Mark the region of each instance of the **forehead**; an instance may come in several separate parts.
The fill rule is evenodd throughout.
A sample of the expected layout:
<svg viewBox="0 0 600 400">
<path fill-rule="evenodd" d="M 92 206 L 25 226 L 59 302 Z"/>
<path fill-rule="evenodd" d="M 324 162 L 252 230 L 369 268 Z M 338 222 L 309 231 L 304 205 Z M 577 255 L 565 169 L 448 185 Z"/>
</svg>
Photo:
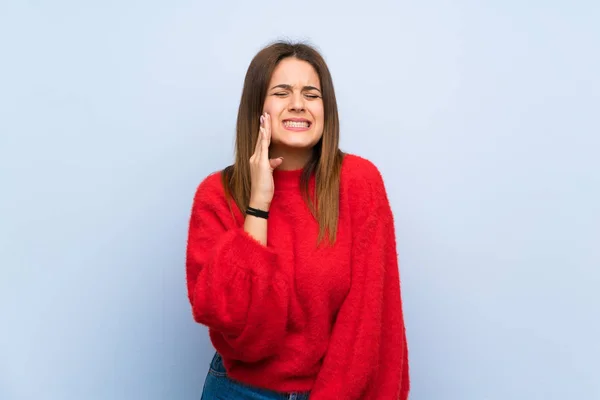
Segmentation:
<svg viewBox="0 0 600 400">
<path fill-rule="evenodd" d="M 320 83 L 318 75 L 314 68 L 308 62 L 294 58 L 287 58 L 279 62 L 279 63 L 275 69 L 271 78 L 270 87 L 280 84 L 287 84 L 295 86 L 311 86 L 320 87 L 319 84 Z"/>
</svg>

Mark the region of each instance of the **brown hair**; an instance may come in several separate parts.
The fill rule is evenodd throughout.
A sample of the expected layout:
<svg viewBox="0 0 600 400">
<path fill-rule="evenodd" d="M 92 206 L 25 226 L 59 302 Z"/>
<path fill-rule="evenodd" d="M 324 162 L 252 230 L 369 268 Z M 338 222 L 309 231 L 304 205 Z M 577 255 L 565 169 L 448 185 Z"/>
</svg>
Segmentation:
<svg viewBox="0 0 600 400">
<path fill-rule="evenodd" d="M 339 148 L 339 118 L 334 88 L 330 72 L 323 58 L 316 49 L 307 44 L 279 41 L 269 45 L 258 52 L 251 62 L 246 73 L 238 114 L 236 130 L 235 163 L 222 171 L 222 180 L 227 196 L 233 199 L 241 211 L 248 207 L 251 190 L 251 181 L 249 160 L 253 153 L 258 139 L 259 122 L 271 77 L 280 60 L 291 57 L 308 62 L 315 69 L 320 81 L 324 108 L 324 124 L 322 137 L 313 148 L 311 157 L 304 167 L 301 176 L 301 188 L 304 199 L 312 214 L 318 222 L 319 228 L 318 242 L 321 242 L 327 233 L 330 245 L 335 242 L 337 231 L 339 211 L 339 184 L 342 161 L 344 154 Z M 315 188 L 314 199 L 309 193 L 309 180 L 315 174 Z"/>
</svg>

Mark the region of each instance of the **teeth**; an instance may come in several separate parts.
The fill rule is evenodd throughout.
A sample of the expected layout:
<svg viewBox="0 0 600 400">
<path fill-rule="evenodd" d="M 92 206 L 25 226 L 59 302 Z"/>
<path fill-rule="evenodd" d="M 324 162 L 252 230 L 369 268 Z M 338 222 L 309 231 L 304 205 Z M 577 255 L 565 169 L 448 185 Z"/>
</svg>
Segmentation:
<svg viewBox="0 0 600 400">
<path fill-rule="evenodd" d="M 299 122 L 285 121 L 284 124 L 284 126 L 288 127 L 301 128 L 308 128 L 309 124 L 308 122 Z"/>
</svg>

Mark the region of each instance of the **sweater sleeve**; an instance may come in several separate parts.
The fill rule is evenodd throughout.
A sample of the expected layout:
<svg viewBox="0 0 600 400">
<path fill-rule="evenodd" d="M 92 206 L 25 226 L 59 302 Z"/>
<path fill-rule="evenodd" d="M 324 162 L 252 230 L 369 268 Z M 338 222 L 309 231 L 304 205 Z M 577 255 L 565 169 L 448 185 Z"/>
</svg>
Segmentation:
<svg viewBox="0 0 600 400">
<path fill-rule="evenodd" d="M 208 327 L 215 346 L 222 355 L 247 362 L 256 362 L 275 353 L 284 336 L 287 322 L 289 297 L 288 282 L 282 271 L 276 252 L 257 241 L 236 224 L 220 187 L 216 187 L 214 175 L 210 184 L 210 177 L 199 186 L 194 199 L 190 220 L 186 256 L 186 272 L 188 295 L 195 321 Z"/>
<path fill-rule="evenodd" d="M 375 183 L 378 198 L 367 208 L 370 213 L 354 240 L 352 247 L 352 278 L 350 290 L 338 313 L 329 342 L 329 347 L 311 394 L 311 400 L 339 399 L 344 400 L 407 400 L 409 390 L 409 377 L 408 354 L 402 307 L 394 225 L 392 213 L 380 174 Z"/>
</svg>

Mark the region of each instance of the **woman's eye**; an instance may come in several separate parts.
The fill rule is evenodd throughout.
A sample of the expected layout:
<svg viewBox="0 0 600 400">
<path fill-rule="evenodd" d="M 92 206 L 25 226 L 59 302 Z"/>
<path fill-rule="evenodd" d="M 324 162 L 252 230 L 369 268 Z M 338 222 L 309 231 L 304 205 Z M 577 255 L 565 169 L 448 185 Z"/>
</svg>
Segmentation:
<svg viewBox="0 0 600 400">
<path fill-rule="evenodd" d="M 275 96 L 282 97 L 287 95 L 287 93 L 283 92 L 277 92 L 279 93 L 274 93 Z"/>
<path fill-rule="evenodd" d="M 312 99 L 316 99 L 320 97 L 318 95 L 310 94 L 306 94 L 306 97 Z"/>
</svg>

